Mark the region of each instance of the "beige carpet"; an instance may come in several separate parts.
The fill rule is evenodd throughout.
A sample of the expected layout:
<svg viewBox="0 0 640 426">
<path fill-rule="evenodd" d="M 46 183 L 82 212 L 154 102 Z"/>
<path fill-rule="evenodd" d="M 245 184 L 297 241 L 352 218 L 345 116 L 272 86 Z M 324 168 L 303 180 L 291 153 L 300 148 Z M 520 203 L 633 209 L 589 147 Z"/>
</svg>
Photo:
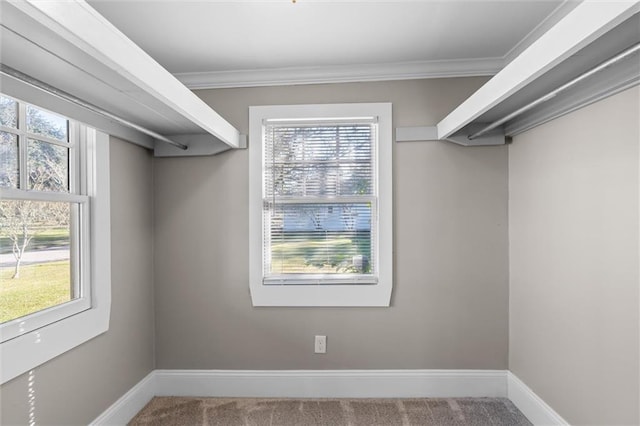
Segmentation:
<svg viewBox="0 0 640 426">
<path fill-rule="evenodd" d="M 492 425 L 517 426 L 532 425 L 508 399 L 500 398 L 403 399 L 268 399 L 156 397 L 129 423 L 130 425 L 239 426 L 394 426 L 437 425 L 441 426 Z"/>
</svg>

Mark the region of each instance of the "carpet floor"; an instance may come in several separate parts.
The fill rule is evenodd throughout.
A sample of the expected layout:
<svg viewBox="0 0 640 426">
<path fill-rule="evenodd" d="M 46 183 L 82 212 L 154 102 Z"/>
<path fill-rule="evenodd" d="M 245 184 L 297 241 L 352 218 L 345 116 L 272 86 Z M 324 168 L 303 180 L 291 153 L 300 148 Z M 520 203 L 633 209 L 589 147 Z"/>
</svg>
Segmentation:
<svg viewBox="0 0 640 426">
<path fill-rule="evenodd" d="M 150 425 L 201 426 L 371 426 L 415 426 L 419 425 L 458 426 L 522 426 L 531 424 L 517 408 L 506 398 L 447 398 L 425 399 L 270 399 L 155 397 L 132 420 L 128 425 L 135 426 Z"/>
</svg>

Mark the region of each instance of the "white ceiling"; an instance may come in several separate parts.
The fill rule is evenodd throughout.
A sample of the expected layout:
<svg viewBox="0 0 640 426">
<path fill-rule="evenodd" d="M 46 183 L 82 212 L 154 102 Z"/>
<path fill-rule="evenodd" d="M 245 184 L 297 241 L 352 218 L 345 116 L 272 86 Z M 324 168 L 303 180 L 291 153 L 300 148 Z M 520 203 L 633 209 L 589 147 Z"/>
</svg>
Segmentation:
<svg viewBox="0 0 640 426">
<path fill-rule="evenodd" d="M 430 62 L 457 64 L 458 68 L 481 61 L 491 60 L 488 75 L 497 71 L 513 53 L 553 20 L 561 17 L 559 11 L 568 9 L 567 2 L 561 0 L 505 1 L 354 1 L 298 0 L 246 1 L 242 0 L 228 1 L 121 1 L 89 0 L 90 4 L 126 35 L 172 73 L 227 73 L 240 71 L 265 72 L 286 68 L 336 69 L 371 65 L 408 64 Z"/>
</svg>

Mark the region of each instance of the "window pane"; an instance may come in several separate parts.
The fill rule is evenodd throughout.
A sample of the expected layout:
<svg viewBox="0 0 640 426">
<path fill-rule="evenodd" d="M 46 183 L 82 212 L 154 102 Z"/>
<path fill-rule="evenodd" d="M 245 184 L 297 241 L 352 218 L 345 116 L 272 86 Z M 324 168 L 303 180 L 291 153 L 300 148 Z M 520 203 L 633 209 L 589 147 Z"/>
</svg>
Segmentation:
<svg viewBox="0 0 640 426">
<path fill-rule="evenodd" d="M 62 141 L 68 141 L 68 120 L 63 117 L 37 108 L 27 104 L 26 114 L 27 132 L 43 135 Z"/>
<path fill-rule="evenodd" d="M 330 204 L 281 204 L 266 212 L 270 244 L 268 252 L 270 256 L 266 263 L 270 266 L 265 275 L 298 273 L 311 274 L 372 274 L 374 268 L 371 261 L 373 257 L 371 224 L 372 212 L 370 203 L 346 204 Z"/>
<path fill-rule="evenodd" d="M 45 142 L 29 139 L 28 142 L 28 159 L 29 189 L 43 191 L 67 192 L 69 189 L 68 183 L 69 179 L 69 164 L 68 157 L 69 149 L 67 148 Z"/>
<path fill-rule="evenodd" d="M 282 164 L 274 166 L 268 166 L 265 180 L 267 197 L 276 196 L 334 196 L 367 195 L 372 194 L 372 172 L 371 163 L 334 164 Z"/>
<path fill-rule="evenodd" d="M 18 105 L 16 101 L 10 98 L 0 96 L 0 124 L 8 127 L 17 128 L 18 118 L 17 120 Z"/>
<path fill-rule="evenodd" d="M 13 201 L 2 200 L 0 206 L 0 322 L 6 322 L 54 306 L 67 302 L 80 296 L 73 289 L 70 256 L 70 230 L 72 205 L 62 202 Z"/>
<path fill-rule="evenodd" d="M 0 132 L 0 187 L 19 188 L 19 167 L 18 163 L 19 153 L 17 136 L 13 134 L 5 132 Z"/>
<path fill-rule="evenodd" d="M 373 168 L 375 125 L 366 123 L 364 124 L 349 124 L 313 126 L 299 126 L 280 124 L 268 125 L 266 131 L 265 158 L 265 192 L 267 197 L 277 196 L 340 196 L 369 195 L 373 193 L 374 172 Z"/>
</svg>

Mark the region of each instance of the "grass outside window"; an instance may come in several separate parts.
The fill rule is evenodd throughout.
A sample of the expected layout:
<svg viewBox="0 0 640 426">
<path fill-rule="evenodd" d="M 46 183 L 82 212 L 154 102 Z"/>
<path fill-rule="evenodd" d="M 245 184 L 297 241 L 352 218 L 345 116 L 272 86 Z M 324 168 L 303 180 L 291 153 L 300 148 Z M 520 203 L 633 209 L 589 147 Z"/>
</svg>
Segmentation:
<svg viewBox="0 0 640 426">
<path fill-rule="evenodd" d="M 23 266 L 20 278 L 12 279 L 13 267 L 0 267 L 0 322 L 6 322 L 54 306 L 67 302 L 71 300 L 70 272 L 70 261 L 57 261 Z"/>
<path fill-rule="evenodd" d="M 310 274 L 325 273 L 351 273 L 355 272 L 366 273 L 370 272 L 368 264 L 363 271 L 355 269 L 353 263 L 353 256 L 361 256 L 367 259 L 371 259 L 371 241 L 369 232 L 333 233 L 286 233 L 272 236 L 271 253 L 271 272 L 276 274 L 285 271 L 289 273 L 306 273 Z"/>
</svg>

